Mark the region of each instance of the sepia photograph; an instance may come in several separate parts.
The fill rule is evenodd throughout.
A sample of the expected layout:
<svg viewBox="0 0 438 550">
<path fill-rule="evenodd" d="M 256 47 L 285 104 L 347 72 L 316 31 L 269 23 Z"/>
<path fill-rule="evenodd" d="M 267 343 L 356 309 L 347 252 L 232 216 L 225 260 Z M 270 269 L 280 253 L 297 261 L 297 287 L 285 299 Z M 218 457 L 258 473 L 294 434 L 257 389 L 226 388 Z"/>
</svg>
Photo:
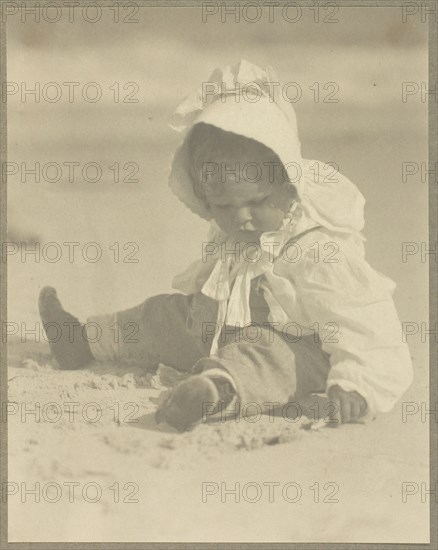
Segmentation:
<svg viewBox="0 0 438 550">
<path fill-rule="evenodd" d="M 1 548 L 204 548 L 247 548 L 356 547 L 437 548 L 437 143 L 437 3 L 384 1 L 215 2 L 16 0 L 1 3 L 1 297 L 2 303 L 1 428 Z"/>
</svg>

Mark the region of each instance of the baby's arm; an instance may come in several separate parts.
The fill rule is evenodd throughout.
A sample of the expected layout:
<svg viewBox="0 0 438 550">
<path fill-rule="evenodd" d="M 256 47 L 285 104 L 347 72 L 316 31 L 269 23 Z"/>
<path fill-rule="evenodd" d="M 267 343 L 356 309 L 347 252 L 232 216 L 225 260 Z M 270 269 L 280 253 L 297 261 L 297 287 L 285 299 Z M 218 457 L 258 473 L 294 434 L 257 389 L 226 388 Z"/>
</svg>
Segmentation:
<svg viewBox="0 0 438 550">
<path fill-rule="evenodd" d="M 364 414 L 365 401 L 367 416 L 390 410 L 412 381 L 412 367 L 408 347 L 402 340 L 402 330 L 392 298 L 392 282 L 372 269 L 362 256 L 347 240 L 337 239 L 338 252 L 327 259 L 338 261 L 325 261 L 324 257 L 316 258 L 314 244 L 317 240 L 322 251 L 325 244 L 333 243 L 336 237 L 322 231 L 314 231 L 305 236 L 305 243 L 300 241 L 303 251 L 301 260 L 289 268 L 293 279 L 302 311 L 302 323 L 310 327 L 318 323 L 319 335 L 323 350 L 330 354 L 331 367 L 327 383 L 327 395 L 339 408 L 336 418 L 343 422 L 354 421 Z"/>
</svg>

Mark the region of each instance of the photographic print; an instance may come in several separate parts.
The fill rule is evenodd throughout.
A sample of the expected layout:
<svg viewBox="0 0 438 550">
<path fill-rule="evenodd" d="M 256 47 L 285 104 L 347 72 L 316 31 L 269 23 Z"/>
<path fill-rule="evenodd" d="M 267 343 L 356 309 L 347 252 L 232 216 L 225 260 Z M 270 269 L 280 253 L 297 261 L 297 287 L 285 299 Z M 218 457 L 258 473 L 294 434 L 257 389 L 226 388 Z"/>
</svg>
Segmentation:
<svg viewBox="0 0 438 550">
<path fill-rule="evenodd" d="M 288 548 L 397 545 L 436 548 L 436 264 L 436 2 L 204 2 L 24 1 L 2 2 L 2 151 L 1 170 L 2 216 L 2 548 L 97 548 L 200 547 L 209 542 L 216 548 L 256 546 Z"/>
</svg>

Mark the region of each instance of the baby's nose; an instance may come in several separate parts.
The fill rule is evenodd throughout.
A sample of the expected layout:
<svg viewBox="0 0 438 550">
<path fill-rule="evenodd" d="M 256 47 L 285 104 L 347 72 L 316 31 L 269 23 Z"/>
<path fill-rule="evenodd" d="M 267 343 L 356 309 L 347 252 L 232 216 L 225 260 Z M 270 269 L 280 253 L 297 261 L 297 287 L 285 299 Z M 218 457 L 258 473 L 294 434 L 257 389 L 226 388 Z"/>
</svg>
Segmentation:
<svg viewBox="0 0 438 550">
<path fill-rule="evenodd" d="M 237 222 L 241 225 L 246 223 L 244 222 L 250 221 L 252 218 L 251 210 L 250 207 L 246 206 L 245 207 L 241 207 L 237 209 L 236 214 L 236 218 Z"/>
</svg>

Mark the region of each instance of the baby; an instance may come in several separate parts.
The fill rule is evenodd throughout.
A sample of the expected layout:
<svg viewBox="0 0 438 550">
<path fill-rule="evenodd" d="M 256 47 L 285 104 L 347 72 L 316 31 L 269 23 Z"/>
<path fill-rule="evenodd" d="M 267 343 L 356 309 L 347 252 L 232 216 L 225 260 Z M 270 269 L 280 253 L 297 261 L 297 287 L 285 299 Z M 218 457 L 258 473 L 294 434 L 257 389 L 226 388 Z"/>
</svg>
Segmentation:
<svg viewBox="0 0 438 550">
<path fill-rule="evenodd" d="M 93 360 L 129 361 L 153 372 L 161 362 L 191 375 L 176 386 L 155 416 L 180 430 L 189 430 L 209 414 L 254 403 L 265 412 L 316 392 L 326 392 L 333 405 L 332 423 L 358 422 L 390 410 L 412 381 L 412 366 L 407 346 L 402 342 L 400 324 L 392 299 L 394 283 L 371 268 L 364 258 L 362 230 L 364 199 L 355 186 L 346 178 L 323 163 L 302 159 L 294 111 L 279 93 L 272 94 L 273 75 L 243 61 L 235 66 L 215 71 L 210 79 L 214 92 L 205 95 L 205 87 L 184 102 L 175 113 L 173 128 L 187 132 L 174 158 L 170 178 L 171 190 L 195 213 L 210 221 L 212 227 L 201 258 L 175 279 L 173 287 L 183 292 L 151 297 L 137 307 L 113 314 L 88 319 L 99 324 L 103 336 L 96 342 L 88 342 L 80 322 L 63 309 L 53 288 L 47 287 L 40 292 L 39 309 L 50 342 L 50 323 L 63 327 L 62 336 L 49 344 L 61 368 L 78 369 Z"/>
</svg>

